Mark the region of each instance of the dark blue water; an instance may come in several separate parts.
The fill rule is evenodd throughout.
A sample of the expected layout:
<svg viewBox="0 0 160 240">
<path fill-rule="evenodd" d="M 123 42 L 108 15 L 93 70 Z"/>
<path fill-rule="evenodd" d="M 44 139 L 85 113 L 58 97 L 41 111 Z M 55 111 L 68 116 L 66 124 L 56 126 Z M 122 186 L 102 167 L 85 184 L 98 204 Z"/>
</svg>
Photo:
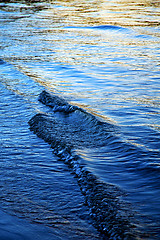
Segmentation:
<svg viewBox="0 0 160 240">
<path fill-rule="evenodd" d="M 117 208 L 115 199 L 121 199 L 124 207 L 134 215 L 134 221 L 139 231 L 145 233 L 147 239 L 160 239 L 160 217 L 160 131 L 160 72 L 159 68 L 160 56 L 160 28 L 159 3 L 142 1 L 141 3 L 124 1 L 79 1 L 33 2 L 29 4 L 20 2 L 11 3 L 6 2 L 0 4 L 0 73 L 1 77 L 0 84 L 0 176 L 0 192 L 1 222 L 0 239 L 37 239 L 91 239 L 102 239 L 104 232 L 99 228 L 101 219 L 96 224 L 93 214 L 93 205 L 87 204 L 87 185 L 79 181 L 74 173 L 75 169 L 82 170 L 82 166 L 99 179 L 109 190 L 108 204 L 111 204 L 111 196 L 114 202 L 113 206 Z M 43 134 L 39 134 L 42 139 L 30 131 L 28 122 L 34 115 L 48 113 L 45 122 L 42 118 L 35 120 L 43 124 L 35 131 L 50 131 L 54 140 L 62 150 L 69 147 L 82 162 L 80 165 L 69 168 L 58 152 L 56 143 L 51 149 L 49 144 L 45 142 Z M 60 99 L 64 98 L 67 104 L 78 107 L 80 111 L 68 113 L 53 109 L 38 101 L 38 97 L 44 89 L 57 95 Z M 117 231 L 113 222 L 111 233 Z M 82 181 L 90 181 L 83 174 Z M 23 231 L 17 230 L 17 225 L 22 229 L 29 229 Z M 99 217 L 103 211 L 101 206 Z M 106 237 L 113 238 L 111 234 Z"/>
</svg>

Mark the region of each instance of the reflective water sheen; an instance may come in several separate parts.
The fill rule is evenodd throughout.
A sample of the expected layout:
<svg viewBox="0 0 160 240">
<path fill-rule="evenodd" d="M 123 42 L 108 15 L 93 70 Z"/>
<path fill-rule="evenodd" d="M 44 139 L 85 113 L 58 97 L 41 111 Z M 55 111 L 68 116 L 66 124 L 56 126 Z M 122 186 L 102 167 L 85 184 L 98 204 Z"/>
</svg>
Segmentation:
<svg viewBox="0 0 160 240">
<path fill-rule="evenodd" d="M 140 1 L 131 0 L 89 1 L 77 1 L 26 1 L 5 1 L 0 3 L 0 114 L 0 190 L 0 208 L 7 213 L 0 213 L 1 218 L 6 219 L 0 230 L 0 237 L 12 239 L 32 239 L 33 235 L 37 237 L 39 233 L 39 224 L 43 225 L 43 239 L 103 239 L 103 235 L 96 229 L 76 179 L 67 166 L 54 155 L 49 145 L 32 133 L 29 129 L 28 121 L 37 113 L 48 113 L 57 119 L 57 135 L 60 141 L 65 138 L 73 146 L 77 155 L 81 157 L 87 169 L 105 183 L 115 185 L 127 194 L 123 198 L 124 202 L 131 204 L 131 208 L 135 209 L 137 224 L 141 230 L 145 232 L 148 239 L 159 239 L 160 217 L 160 116 L 160 8 L 159 1 L 144 0 Z M 100 128 L 98 134 L 93 122 L 79 117 L 73 114 L 65 118 L 60 114 L 54 115 L 49 108 L 38 101 L 38 96 L 44 89 L 64 98 L 71 104 L 85 110 L 105 124 L 105 128 Z M 12 218 L 16 217 L 17 224 L 22 227 L 34 234 L 30 235 L 26 232 L 17 232 L 17 227 L 12 224 Z M 103 137 L 108 131 L 114 138 L 109 140 Z"/>
</svg>

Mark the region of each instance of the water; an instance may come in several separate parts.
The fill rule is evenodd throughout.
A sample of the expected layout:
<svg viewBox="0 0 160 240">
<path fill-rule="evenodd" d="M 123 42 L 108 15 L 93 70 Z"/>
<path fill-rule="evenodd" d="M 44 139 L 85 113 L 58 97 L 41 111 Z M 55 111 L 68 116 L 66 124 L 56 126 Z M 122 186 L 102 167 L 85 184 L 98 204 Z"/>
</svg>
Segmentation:
<svg viewBox="0 0 160 240">
<path fill-rule="evenodd" d="M 160 239 L 160 189 L 159 180 L 160 164 L 160 117 L 160 72 L 159 67 L 160 53 L 159 26 L 160 22 L 159 1 L 91 1 L 70 1 L 39 2 L 33 1 L 29 4 L 22 2 L 10 2 L 0 3 L 0 37 L 1 45 L 0 52 L 1 56 L 0 67 L 1 78 L 0 89 L 0 124 L 1 153 L 0 162 L 0 186 L 1 190 L 0 205 L 3 212 L 0 215 L 5 220 L 0 231 L 0 235 L 5 239 L 15 239 L 15 233 L 22 239 L 36 238 L 43 227 L 42 239 L 100 239 L 104 238 L 103 234 L 98 230 L 91 212 L 92 208 L 87 206 L 82 183 L 78 183 L 72 170 L 57 155 L 56 145 L 51 149 L 49 145 L 30 131 L 28 121 L 37 114 L 46 114 L 54 120 L 55 130 L 51 129 L 54 137 L 60 144 L 71 147 L 82 161 L 82 165 L 94 176 L 98 177 L 107 186 L 112 186 L 109 190 L 112 197 L 112 190 L 121 195 L 121 191 L 125 193 L 120 196 L 126 209 L 135 210 L 134 217 L 139 230 L 146 233 L 146 239 Z M 66 116 L 61 112 L 54 113 L 51 109 L 38 101 L 38 96 L 44 90 L 49 91 L 82 110 L 81 114 L 74 112 Z M 17 224 L 22 228 L 27 228 L 31 233 L 17 231 Z M 45 124 L 50 121 L 47 117 Z M 14 226 L 12 219 L 17 223 Z M 97 125 L 97 121 L 102 124 Z"/>
</svg>

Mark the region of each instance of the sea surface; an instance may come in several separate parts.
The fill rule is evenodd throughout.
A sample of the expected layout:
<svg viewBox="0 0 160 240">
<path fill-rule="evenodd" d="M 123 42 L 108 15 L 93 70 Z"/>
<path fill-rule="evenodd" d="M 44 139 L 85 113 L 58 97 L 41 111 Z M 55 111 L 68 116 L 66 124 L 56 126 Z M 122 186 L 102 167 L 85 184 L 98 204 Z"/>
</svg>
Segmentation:
<svg viewBox="0 0 160 240">
<path fill-rule="evenodd" d="M 134 221 L 137 236 L 141 239 L 160 240 L 160 2 L 156 0 L 114 0 L 40 1 L 6 1 L 0 1 L 0 240 L 29 240 L 108 239 L 124 239 L 123 235 L 116 238 L 117 230 L 114 220 L 105 231 L 101 226 L 101 213 L 109 211 L 112 217 L 111 205 L 119 213 L 120 209 L 119 200 Z M 69 167 L 60 152 L 69 146 L 81 162 L 78 169 L 82 170 L 82 166 L 104 186 L 110 189 L 108 194 L 108 208 L 100 208 L 97 223 L 95 219 L 93 205 L 88 203 L 88 190 L 84 190 L 77 175 L 82 177 L 82 172 L 75 175 L 74 170 L 77 166 Z M 42 92 L 58 97 L 59 101 L 65 102 L 65 106 L 74 107 L 75 111 L 66 112 L 58 106 L 49 106 L 42 98 Z M 46 135 L 50 132 L 56 144 L 48 144 L 44 135 L 36 133 L 43 130 Z M 31 129 L 30 125 L 35 118 L 39 123 L 37 129 Z M 87 177 L 83 181 L 89 182 Z M 104 193 L 100 191 L 102 198 Z"/>
</svg>

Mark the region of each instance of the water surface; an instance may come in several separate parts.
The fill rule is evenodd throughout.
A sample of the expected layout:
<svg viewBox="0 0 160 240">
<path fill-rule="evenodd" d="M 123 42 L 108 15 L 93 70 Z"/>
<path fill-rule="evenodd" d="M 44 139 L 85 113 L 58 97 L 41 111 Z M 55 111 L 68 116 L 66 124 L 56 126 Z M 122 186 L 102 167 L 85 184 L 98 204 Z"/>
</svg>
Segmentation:
<svg viewBox="0 0 160 240">
<path fill-rule="evenodd" d="M 88 208 L 84 204 L 84 198 L 74 177 L 66 165 L 58 160 L 47 143 L 30 132 L 28 122 L 36 113 L 43 113 L 50 112 L 49 108 L 38 102 L 38 96 L 44 89 L 65 98 L 68 102 L 85 110 L 95 116 L 108 126 L 108 130 L 116 138 L 114 142 L 105 142 L 102 137 L 98 142 L 93 138 L 86 140 L 81 145 L 82 135 L 75 143 L 74 147 L 77 154 L 82 157 L 86 168 L 105 182 L 119 187 L 127 193 L 123 201 L 129 202 L 137 212 L 137 220 L 141 228 L 152 236 L 148 239 L 159 239 L 160 199 L 159 170 L 160 148 L 160 106 L 160 50 L 160 10 L 159 1 L 95 1 L 76 1 L 32 2 L 28 4 L 24 2 L 10 2 L 0 3 L 0 32 L 1 52 L 0 71 L 1 75 L 0 92 L 1 99 L 0 104 L 1 123 L 0 127 L 1 151 L 0 164 L 1 178 L 0 182 L 1 190 L 0 207 L 8 213 L 52 228 L 54 234 L 64 239 L 99 239 L 103 236 L 93 227 Z M 76 117 L 69 122 L 69 134 L 73 131 L 72 121 L 76 121 Z M 87 129 L 88 136 L 93 132 L 92 123 Z M 60 114 L 59 121 L 64 123 Z M 71 135 L 66 135 L 69 140 Z"/>
</svg>

